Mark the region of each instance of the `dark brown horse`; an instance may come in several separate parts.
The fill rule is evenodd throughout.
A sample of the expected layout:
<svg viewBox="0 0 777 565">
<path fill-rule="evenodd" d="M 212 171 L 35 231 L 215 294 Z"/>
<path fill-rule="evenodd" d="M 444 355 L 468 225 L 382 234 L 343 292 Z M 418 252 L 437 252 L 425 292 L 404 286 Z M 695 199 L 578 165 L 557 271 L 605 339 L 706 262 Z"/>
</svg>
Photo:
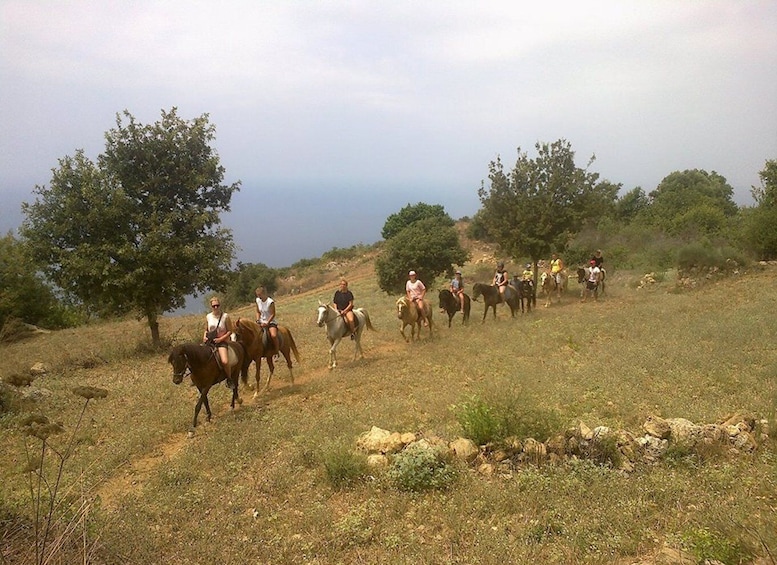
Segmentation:
<svg viewBox="0 0 777 565">
<path fill-rule="evenodd" d="M 225 379 L 216 358 L 217 354 L 213 348 L 205 344 L 189 343 L 174 347 L 169 355 L 168 360 L 173 369 L 173 380 L 174 384 L 180 384 L 188 371 L 193 383 L 199 391 L 199 397 L 195 407 L 193 422 L 188 435 L 193 436 L 201 406 L 205 406 L 208 422 L 210 422 L 212 415 L 208 400 L 208 393 L 212 386 Z M 235 386 L 232 392 L 231 407 L 234 411 L 235 402 L 241 403 L 238 392 L 238 376 L 244 363 L 245 351 L 239 343 L 229 342 L 229 365 L 226 370 Z"/>
<path fill-rule="evenodd" d="M 534 286 L 531 281 L 521 279 L 516 276 L 515 275 L 509 284 L 517 293 L 521 312 L 531 312 L 532 304 L 533 300 L 536 298 L 534 292 Z"/>
<path fill-rule="evenodd" d="M 439 308 L 448 315 L 449 323 L 449 328 L 451 327 L 452 319 L 457 312 L 461 311 L 461 303 L 459 299 L 453 295 L 451 291 L 447 289 L 442 289 L 439 293 Z M 464 294 L 463 324 L 466 324 L 469 320 L 471 308 L 471 298 L 466 294 Z"/>
<path fill-rule="evenodd" d="M 291 359 L 291 352 L 293 352 L 296 362 L 300 363 L 300 357 L 295 342 L 289 329 L 283 326 L 277 326 L 280 352 L 275 351 L 273 345 L 271 337 L 254 321 L 243 318 L 238 318 L 234 326 L 234 332 L 237 341 L 242 344 L 246 351 L 246 356 L 244 360 L 241 375 L 242 381 L 250 388 L 247 381 L 248 368 L 253 360 L 256 364 L 255 380 L 256 384 L 256 389 L 253 397 L 256 398 L 269 389 L 274 371 L 274 363 L 273 356 L 279 353 L 283 355 L 286 361 L 290 374 L 291 385 L 294 385 L 293 367 Z M 266 359 L 269 370 L 269 376 L 263 390 L 259 388 L 260 381 L 261 359 Z"/>
<path fill-rule="evenodd" d="M 497 287 L 493 285 L 489 285 L 481 283 L 474 283 L 473 290 L 472 300 L 477 301 L 477 298 L 482 295 L 485 305 L 482 323 L 484 324 L 489 307 L 493 309 L 494 320 L 496 317 L 496 305 L 500 303 L 502 298 L 501 294 Z M 504 292 L 504 301 L 509 306 L 511 313 L 511 317 L 515 317 L 516 310 L 519 308 L 517 291 L 508 284 Z"/>
</svg>

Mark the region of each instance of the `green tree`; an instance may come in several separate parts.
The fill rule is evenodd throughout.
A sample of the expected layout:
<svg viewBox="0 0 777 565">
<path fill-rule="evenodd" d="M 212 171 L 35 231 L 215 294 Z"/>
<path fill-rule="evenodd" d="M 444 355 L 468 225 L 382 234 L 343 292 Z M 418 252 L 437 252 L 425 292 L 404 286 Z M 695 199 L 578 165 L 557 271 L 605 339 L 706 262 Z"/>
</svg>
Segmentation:
<svg viewBox="0 0 777 565">
<path fill-rule="evenodd" d="M 132 313 L 147 319 L 153 342 L 159 345 L 158 315 L 183 306 L 187 295 L 224 287 L 234 250 L 231 232 L 220 227 L 220 213 L 228 210 L 232 195 L 240 184 L 223 185 L 224 169 L 211 145 L 215 131 L 206 114 L 189 121 L 181 119 L 174 108 L 152 125 L 139 124 L 128 111 L 117 115 L 115 128 L 107 132 L 105 150 L 94 164 L 80 151 L 59 161 L 59 167 L 53 170 L 50 187 L 36 186 L 36 202 L 23 204 L 24 220 L 21 232 L 32 250 L 34 259 L 42 264 L 47 275 L 58 286 L 101 315 L 118 315 Z"/>
<path fill-rule="evenodd" d="M 649 201 L 647 196 L 641 187 L 635 187 L 618 198 L 615 204 L 615 219 L 620 222 L 625 223 L 629 223 L 633 220 L 648 207 Z"/>
<path fill-rule="evenodd" d="M 445 211 L 443 205 L 431 205 L 420 202 L 414 205 L 409 204 L 403 208 L 397 213 L 390 215 L 387 219 L 382 230 L 382 237 L 387 240 L 395 236 L 401 231 L 414 223 L 424 219 L 433 218 L 438 218 L 442 223 L 450 226 L 454 226 L 454 221 Z"/>
<path fill-rule="evenodd" d="M 664 178 L 655 190 L 649 194 L 649 205 L 644 212 L 649 223 L 662 229 L 667 233 L 673 235 L 691 234 L 696 235 L 713 235 L 724 231 L 728 225 L 728 219 L 735 217 L 739 209 L 733 199 L 733 189 L 722 176 L 715 172 L 694 169 L 674 172 Z"/>
<path fill-rule="evenodd" d="M 274 294 L 277 289 L 277 281 L 278 271 L 262 263 L 243 263 L 239 262 L 228 283 L 224 294 L 221 298 L 224 303 L 224 308 L 228 309 L 253 302 L 255 295 L 255 289 L 260 286 L 265 286 L 270 295 Z"/>
<path fill-rule="evenodd" d="M 777 259 L 777 160 L 768 160 L 763 170 L 759 172 L 761 183 L 759 187 L 753 187 L 751 192 L 756 203 L 755 207 L 748 209 L 745 215 L 744 237 L 748 247 L 756 254 L 759 259 L 768 260 Z"/>
<path fill-rule="evenodd" d="M 378 257 L 375 263 L 379 287 L 387 293 L 396 294 L 403 293 L 409 269 L 416 270 L 420 278 L 428 287 L 436 277 L 444 273 L 451 274 L 451 265 L 462 265 L 469 259 L 469 255 L 461 246 L 458 233 L 448 220 L 438 217 L 430 217 L 415 222 L 400 231 L 393 237 L 385 242 L 382 254 Z"/>
<path fill-rule="evenodd" d="M 517 162 L 511 171 L 505 171 L 500 158 L 489 164 L 489 187 L 481 186 L 478 192 L 482 205 L 482 219 L 494 241 L 515 260 L 528 256 L 535 262 L 555 251 L 563 251 L 573 235 L 579 231 L 588 220 L 594 220 L 612 211 L 619 186 L 606 181 L 598 182 L 599 175 L 576 166 L 570 143 L 563 139 L 552 143 L 536 143 L 537 157 L 533 159 L 519 149 Z"/>
<path fill-rule="evenodd" d="M 17 319 L 27 323 L 52 327 L 60 327 L 65 325 L 64 312 L 64 305 L 60 304 L 54 292 L 41 278 L 37 269 L 23 245 L 10 232 L 4 237 L 0 238 L 0 327 L 3 327 L 8 319 Z"/>
</svg>

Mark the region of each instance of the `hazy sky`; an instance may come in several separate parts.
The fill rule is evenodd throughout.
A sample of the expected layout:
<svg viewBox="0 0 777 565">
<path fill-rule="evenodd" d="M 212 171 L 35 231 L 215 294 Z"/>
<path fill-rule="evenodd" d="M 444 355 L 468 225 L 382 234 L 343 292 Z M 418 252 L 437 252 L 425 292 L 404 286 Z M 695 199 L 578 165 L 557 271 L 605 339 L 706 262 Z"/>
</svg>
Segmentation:
<svg viewBox="0 0 777 565">
<path fill-rule="evenodd" d="M 333 248 L 378 241 L 385 218 L 410 203 L 442 204 L 455 219 L 478 210 L 477 189 L 488 174 L 488 163 L 500 154 L 506 166 L 514 165 L 518 146 L 533 155 L 533 144 L 565 138 L 572 144 L 580 167 L 595 153 L 592 169 L 627 190 L 639 185 L 649 193 L 669 172 L 695 168 L 718 171 L 734 186 L 737 203 L 751 204 L 750 191 L 767 159 L 777 159 L 777 1 L 750 1 L 528 2 L 390 1 L 70 1 L 0 0 L 0 234 L 21 224 L 20 202 L 33 200 L 34 185 L 48 185 L 58 159 L 82 147 L 93 160 L 104 149 L 104 133 L 115 125 L 115 114 L 126 109 L 144 124 L 158 120 L 161 110 L 177 106 L 181 117 L 189 119 L 207 112 L 216 128 L 216 147 L 227 172 L 226 182 L 243 181 L 223 224 L 233 229 L 241 261 L 283 266 Z"/>
</svg>

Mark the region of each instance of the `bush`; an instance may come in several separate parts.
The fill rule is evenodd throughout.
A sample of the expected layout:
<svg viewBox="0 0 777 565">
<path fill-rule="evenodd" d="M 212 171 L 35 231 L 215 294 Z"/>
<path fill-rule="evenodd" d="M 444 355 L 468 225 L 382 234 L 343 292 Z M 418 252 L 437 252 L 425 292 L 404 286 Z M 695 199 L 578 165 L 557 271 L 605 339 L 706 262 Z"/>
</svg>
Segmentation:
<svg viewBox="0 0 777 565">
<path fill-rule="evenodd" d="M 445 460 L 441 449 L 435 449 L 416 443 L 411 445 L 395 456 L 389 469 L 387 475 L 390 481 L 400 490 L 404 491 L 443 490 L 451 486 L 457 477 L 457 471 L 449 462 Z"/>
<path fill-rule="evenodd" d="M 532 406 L 525 405 L 519 396 L 507 396 L 491 402 L 475 397 L 453 408 L 464 435 L 478 445 L 489 443 L 499 443 L 510 437 L 526 438 L 530 437 L 543 442 L 563 427 L 557 412 L 539 409 Z"/>
<path fill-rule="evenodd" d="M 685 533 L 682 537 L 683 544 L 689 552 L 695 556 L 698 563 L 707 563 L 713 561 L 728 564 L 735 564 L 749 562 L 752 558 L 753 554 L 740 544 L 706 528 L 696 528 Z"/>
<path fill-rule="evenodd" d="M 336 488 L 343 488 L 356 482 L 367 475 L 368 469 L 365 457 L 361 454 L 355 453 L 344 446 L 338 446 L 329 450 L 324 454 L 323 461 L 327 476 L 332 485 Z"/>
</svg>

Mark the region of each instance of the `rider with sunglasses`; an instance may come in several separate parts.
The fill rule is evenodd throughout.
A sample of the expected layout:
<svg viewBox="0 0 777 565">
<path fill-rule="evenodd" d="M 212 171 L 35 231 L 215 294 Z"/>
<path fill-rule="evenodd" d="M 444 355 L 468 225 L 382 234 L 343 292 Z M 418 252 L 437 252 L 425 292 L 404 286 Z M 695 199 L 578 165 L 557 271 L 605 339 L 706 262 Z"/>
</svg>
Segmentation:
<svg viewBox="0 0 777 565">
<path fill-rule="evenodd" d="M 203 339 L 204 342 L 214 347 L 218 355 L 220 369 L 225 380 L 227 387 L 232 389 L 236 386 L 227 373 L 228 361 L 228 345 L 233 329 L 231 319 L 227 313 L 222 311 L 219 297 L 215 296 L 210 299 L 211 310 L 206 316 L 206 327 Z"/>
</svg>

